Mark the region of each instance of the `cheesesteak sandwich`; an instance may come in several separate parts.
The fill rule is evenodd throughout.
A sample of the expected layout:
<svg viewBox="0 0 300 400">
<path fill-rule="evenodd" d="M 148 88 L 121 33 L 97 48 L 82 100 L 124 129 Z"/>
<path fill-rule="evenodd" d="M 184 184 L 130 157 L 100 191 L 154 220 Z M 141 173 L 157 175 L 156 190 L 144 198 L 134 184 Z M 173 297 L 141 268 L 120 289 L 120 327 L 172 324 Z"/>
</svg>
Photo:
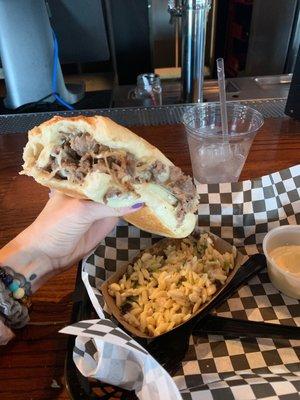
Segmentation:
<svg viewBox="0 0 300 400">
<path fill-rule="evenodd" d="M 115 208 L 128 206 L 142 202 L 146 205 L 134 213 L 123 218 L 143 230 L 169 237 L 186 237 L 194 229 L 196 218 L 194 214 L 197 209 L 198 201 L 196 190 L 191 178 L 185 174 L 168 159 L 155 147 L 129 130 L 117 124 L 108 118 L 99 116 L 91 117 L 82 116 L 66 118 L 57 116 L 29 131 L 28 141 L 23 154 L 24 164 L 22 173 L 33 177 L 36 181 L 45 186 L 56 189 L 70 196 L 82 199 L 89 199 Z"/>
</svg>

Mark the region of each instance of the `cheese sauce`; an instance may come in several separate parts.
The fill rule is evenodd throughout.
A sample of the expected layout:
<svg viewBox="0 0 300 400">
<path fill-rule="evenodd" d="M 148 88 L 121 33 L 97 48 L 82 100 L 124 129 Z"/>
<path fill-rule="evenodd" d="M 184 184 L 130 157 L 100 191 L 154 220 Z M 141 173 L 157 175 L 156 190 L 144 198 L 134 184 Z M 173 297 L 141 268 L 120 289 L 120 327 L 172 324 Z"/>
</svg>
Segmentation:
<svg viewBox="0 0 300 400">
<path fill-rule="evenodd" d="M 269 254 L 277 266 L 282 269 L 291 273 L 300 273 L 300 245 L 287 245 L 285 246 L 281 246 L 272 250 Z"/>
</svg>

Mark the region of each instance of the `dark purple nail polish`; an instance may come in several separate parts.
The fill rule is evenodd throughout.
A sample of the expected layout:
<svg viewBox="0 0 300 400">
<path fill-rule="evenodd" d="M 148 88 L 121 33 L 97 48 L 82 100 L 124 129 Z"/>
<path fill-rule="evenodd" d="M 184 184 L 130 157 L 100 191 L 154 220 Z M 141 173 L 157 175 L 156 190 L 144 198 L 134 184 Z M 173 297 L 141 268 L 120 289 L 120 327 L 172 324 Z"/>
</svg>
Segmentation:
<svg viewBox="0 0 300 400">
<path fill-rule="evenodd" d="M 143 203 L 137 203 L 131 206 L 132 209 L 136 209 L 140 208 L 145 204 Z"/>
</svg>

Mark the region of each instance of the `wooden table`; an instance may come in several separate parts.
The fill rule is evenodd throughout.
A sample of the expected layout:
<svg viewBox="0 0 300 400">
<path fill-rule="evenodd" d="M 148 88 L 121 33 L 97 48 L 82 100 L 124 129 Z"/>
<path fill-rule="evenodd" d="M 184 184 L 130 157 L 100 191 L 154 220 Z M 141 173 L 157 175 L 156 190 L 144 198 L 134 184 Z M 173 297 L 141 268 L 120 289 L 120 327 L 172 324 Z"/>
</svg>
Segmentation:
<svg viewBox="0 0 300 400">
<path fill-rule="evenodd" d="M 74 289 L 76 271 L 75 267 L 55 278 L 37 292 L 33 298 L 33 305 L 31 313 L 31 320 L 35 325 L 30 325 L 19 331 L 15 340 L 0 350 L 0 400 L 68 399 L 63 380 L 63 370 L 67 339 L 64 335 L 57 333 L 59 329 L 68 323 L 72 304 L 72 293 Z M 31 178 L 17 175 L 21 168 L 22 158 L 22 150 L 26 142 L 26 135 L 17 133 L 9 135 L 0 135 L 0 218 L 1 224 L 0 243 L 1 247 L 30 224 L 42 209 L 48 198 L 48 190 L 34 182 Z M 253 145 L 242 174 L 241 179 L 253 178 L 300 163 L 300 122 L 293 121 L 287 118 L 266 120 L 264 125 L 258 134 Z M 171 126 L 141 127 L 131 129 L 161 149 L 166 155 L 186 172 L 191 174 L 191 169 L 184 129 L 180 124 Z"/>
</svg>

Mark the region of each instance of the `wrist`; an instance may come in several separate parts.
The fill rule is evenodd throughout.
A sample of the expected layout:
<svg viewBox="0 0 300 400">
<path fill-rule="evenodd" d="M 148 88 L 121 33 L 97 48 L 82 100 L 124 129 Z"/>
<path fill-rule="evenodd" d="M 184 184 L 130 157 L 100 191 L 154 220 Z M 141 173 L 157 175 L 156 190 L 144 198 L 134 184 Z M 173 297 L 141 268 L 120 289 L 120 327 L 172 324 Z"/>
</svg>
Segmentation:
<svg viewBox="0 0 300 400">
<path fill-rule="evenodd" d="M 36 249 L 34 245 L 30 240 L 31 235 L 27 231 L 28 228 L 11 241 L 0 250 L 0 265 L 5 266 L 6 265 L 10 267 L 15 271 L 23 275 L 27 281 L 31 282 L 31 289 L 34 293 L 47 279 L 53 275 L 53 272 L 48 258 Z"/>
</svg>

